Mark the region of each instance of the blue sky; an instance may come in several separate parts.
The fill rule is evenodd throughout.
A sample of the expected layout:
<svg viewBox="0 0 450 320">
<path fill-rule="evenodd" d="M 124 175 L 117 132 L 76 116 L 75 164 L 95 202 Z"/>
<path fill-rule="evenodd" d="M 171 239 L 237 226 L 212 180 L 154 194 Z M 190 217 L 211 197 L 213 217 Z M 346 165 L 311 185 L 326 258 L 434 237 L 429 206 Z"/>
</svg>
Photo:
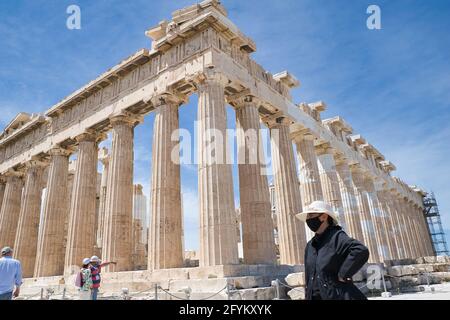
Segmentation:
<svg viewBox="0 0 450 320">
<path fill-rule="evenodd" d="M 293 91 L 294 102 L 325 100 L 329 107 L 323 118 L 340 115 L 397 166 L 395 174 L 407 182 L 435 192 L 442 213 L 448 241 L 450 241 L 450 125 L 450 1 L 399 0 L 391 1 L 340 0 L 244 1 L 224 0 L 230 19 L 247 35 L 254 39 L 258 47 L 253 58 L 272 73 L 288 70 L 299 78 L 303 86 Z M 150 47 L 150 41 L 143 32 L 163 19 L 169 19 L 172 11 L 190 5 L 193 1 L 136 0 L 130 1 L 109 0 L 81 1 L 69 0 L 2 0 L 0 4 L 0 127 L 4 127 L 19 111 L 42 112 L 66 96 L 141 48 Z M 186 248 L 198 248 L 197 175 L 195 166 L 182 166 L 182 183 L 185 214 Z M 141 183 L 148 196 L 150 180 L 153 115 L 148 115 L 143 124 L 136 128 L 135 155 L 135 183 Z M 382 15 L 382 30 L 372 31 L 366 28 L 366 9 L 371 3 L 380 6 Z M 181 126 L 192 131 L 196 113 L 197 98 L 192 96 L 189 103 L 180 110 Z M 66 26 L 66 9 L 71 3 L 81 7 L 82 30 L 68 30 Z M 229 109 L 229 127 L 234 128 L 234 113 Z M 235 187 L 238 182 L 235 168 Z M 235 197 L 238 204 L 237 188 Z"/>
</svg>

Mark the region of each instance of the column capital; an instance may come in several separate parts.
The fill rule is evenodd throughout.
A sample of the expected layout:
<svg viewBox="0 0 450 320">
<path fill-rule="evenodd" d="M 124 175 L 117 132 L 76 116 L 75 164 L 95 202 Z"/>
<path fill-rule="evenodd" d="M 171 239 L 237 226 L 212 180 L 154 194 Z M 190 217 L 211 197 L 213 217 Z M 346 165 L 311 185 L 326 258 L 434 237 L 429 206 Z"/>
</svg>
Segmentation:
<svg viewBox="0 0 450 320">
<path fill-rule="evenodd" d="M 189 100 L 187 96 L 183 96 L 170 92 L 164 92 L 166 93 L 155 95 L 157 96 L 152 96 L 149 100 L 152 105 L 153 105 L 155 109 L 159 108 L 161 106 L 170 104 L 171 105 L 175 105 L 178 107 L 189 102 L 187 101 Z"/>
<path fill-rule="evenodd" d="M 316 152 L 318 156 L 326 154 L 330 154 L 334 155 L 335 154 L 335 150 L 332 148 L 331 147 L 330 143 L 326 142 L 316 146 L 315 147 Z"/>
<path fill-rule="evenodd" d="M 340 152 L 336 152 L 334 155 L 334 157 L 336 165 L 342 165 L 346 164 L 350 166 L 348 159 L 346 158 L 344 154 Z"/>
<path fill-rule="evenodd" d="M 18 170 L 10 168 L 9 170 L 4 173 L 4 177 L 6 182 L 7 182 L 12 179 L 17 178 L 22 179 L 24 175 L 24 171 L 20 170 Z"/>
<path fill-rule="evenodd" d="M 110 123 L 112 127 L 123 124 L 127 125 L 131 127 L 134 127 L 138 124 L 143 122 L 143 116 L 132 114 L 128 112 L 124 112 L 122 113 L 116 114 L 109 117 Z"/>
<path fill-rule="evenodd" d="M 32 159 L 24 163 L 26 169 L 28 170 L 34 168 L 39 168 L 37 169 L 45 168 L 47 165 L 48 167 L 49 162 L 48 160 L 42 157 L 39 157 L 35 156 L 37 157 L 32 157 Z"/>
<path fill-rule="evenodd" d="M 297 125 L 291 125 L 290 128 L 290 136 L 295 142 L 310 141 L 314 141 L 315 138 L 311 131 L 307 128 L 302 127 Z"/>
<path fill-rule="evenodd" d="M 249 90 L 247 89 L 238 93 L 226 97 L 226 101 L 231 105 L 236 108 L 241 108 L 249 106 L 259 108 L 259 106 L 263 103 L 261 99 L 251 94 Z"/>
<path fill-rule="evenodd" d="M 75 137 L 75 139 L 78 143 L 83 142 L 96 142 L 97 138 L 98 138 L 97 134 L 94 130 L 90 130 L 88 129 L 83 133 Z"/>
<path fill-rule="evenodd" d="M 283 127 L 287 127 L 290 131 L 290 126 L 292 123 L 291 119 L 290 121 L 281 111 L 271 115 L 262 117 L 262 120 L 266 125 L 269 129 L 275 129 Z"/>
<path fill-rule="evenodd" d="M 191 80 L 197 88 L 197 89 L 201 89 L 203 87 L 208 86 L 212 83 L 215 83 L 224 86 L 228 84 L 230 82 L 228 78 L 223 74 L 214 70 L 207 69 L 201 73 L 198 74 L 194 77 Z"/>
<path fill-rule="evenodd" d="M 69 157 L 74 151 L 71 149 L 73 148 L 68 148 L 57 145 L 48 151 L 48 154 L 51 156 L 64 156 Z"/>
</svg>

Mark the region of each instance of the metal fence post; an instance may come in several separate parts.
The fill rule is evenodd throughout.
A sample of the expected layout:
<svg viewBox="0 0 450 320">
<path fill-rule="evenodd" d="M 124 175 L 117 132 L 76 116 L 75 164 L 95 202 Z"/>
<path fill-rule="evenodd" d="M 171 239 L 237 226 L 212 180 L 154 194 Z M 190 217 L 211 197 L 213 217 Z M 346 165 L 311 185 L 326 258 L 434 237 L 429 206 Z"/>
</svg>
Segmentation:
<svg viewBox="0 0 450 320">
<path fill-rule="evenodd" d="M 381 296 L 387 298 L 391 297 L 392 295 L 391 293 L 387 291 L 387 290 L 384 274 L 384 265 L 381 271 L 382 280 L 384 289 L 384 291 Z"/>
<path fill-rule="evenodd" d="M 276 288 L 275 289 L 276 296 L 274 300 L 280 300 L 280 284 L 279 279 L 275 279 L 275 280 L 271 282 L 271 285 Z"/>
</svg>

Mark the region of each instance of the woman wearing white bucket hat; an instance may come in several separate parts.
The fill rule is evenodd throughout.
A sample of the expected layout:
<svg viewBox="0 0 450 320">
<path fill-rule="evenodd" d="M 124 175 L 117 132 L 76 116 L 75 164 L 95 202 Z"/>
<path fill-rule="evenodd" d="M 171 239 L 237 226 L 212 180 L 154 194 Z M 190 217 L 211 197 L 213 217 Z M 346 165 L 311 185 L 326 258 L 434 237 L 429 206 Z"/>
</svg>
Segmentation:
<svg viewBox="0 0 450 320">
<path fill-rule="evenodd" d="M 90 260 L 89 258 L 85 258 L 82 262 L 82 266 L 80 271 L 77 276 L 76 281 L 76 286 L 79 287 L 80 300 L 90 300 L 91 296 L 92 280 L 91 276 L 91 272 L 89 264 L 90 264 Z"/>
<path fill-rule="evenodd" d="M 339 225 L 339 217 L 337 213 L 333 211 L 330 205 L 323 201 L 315 201 L 305 208 L 303 212 L 296 215 L 298 219 L 306 223 L 315 235 L 308 243 L 305 250 L 305 268 L 306 290 L 305 298 L 308 300 L 357 300 L 366 299 L 363 293 L 353 284 L 351 279 L 353 275 L 357 273 L 368 260 L 369 256 L 369 251 L 363 244 L 356 240 L 349 237 L 342 229 Z"/>
</svg>

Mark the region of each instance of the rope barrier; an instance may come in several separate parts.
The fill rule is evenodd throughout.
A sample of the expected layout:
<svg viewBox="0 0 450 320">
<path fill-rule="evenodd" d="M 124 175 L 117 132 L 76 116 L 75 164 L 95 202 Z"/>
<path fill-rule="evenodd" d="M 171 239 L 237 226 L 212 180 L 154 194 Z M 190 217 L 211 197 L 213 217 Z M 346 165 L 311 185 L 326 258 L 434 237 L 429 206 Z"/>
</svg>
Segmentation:
<svg viewBox="0 0 450 320">
<path fill-rule="evenodd" d="M 281 284 L 283 286 L 299 292 L 302 292 L 303 294 L 303 290 L 300 290 L 294 287 L 288 286 L 290 285 L 285 284 L 280 281 L 279 284 Z"/>
<path fill-rule="evenodd" d="M 218 294 L 226 289 L 227 289 L 228 285 L 225 286 L 225 287 L 216 293 L 206 298 L 200 299 L 201 300 L 206 300 L 210 299 L 215 296 L 218 295 Z"/>
<path fill-rule="evenodd" d="M 160 289 L 170 296 L 176 298 L 180 300 L 183 300 L 188 301 L 189 299 L 182 298 L 174 295 L 172 294 L 168 291 L 159 286 L 157 287 Z"/>
</svg>

